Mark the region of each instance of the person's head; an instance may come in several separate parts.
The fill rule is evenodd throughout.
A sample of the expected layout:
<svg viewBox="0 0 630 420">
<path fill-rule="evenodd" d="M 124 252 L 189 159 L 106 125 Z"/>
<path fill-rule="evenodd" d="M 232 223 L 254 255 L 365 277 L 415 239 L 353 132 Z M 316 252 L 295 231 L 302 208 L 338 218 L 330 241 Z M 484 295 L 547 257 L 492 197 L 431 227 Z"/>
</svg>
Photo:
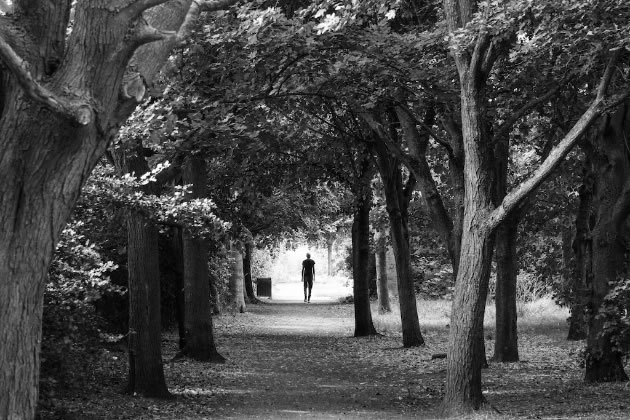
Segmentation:
<svg viewBox="0 0 630 420">
<path fill-rule="evenodd" d="M 310 253 L 307 253 L 306 256 L 308 260 L 311 256 Z"/>
</svg>

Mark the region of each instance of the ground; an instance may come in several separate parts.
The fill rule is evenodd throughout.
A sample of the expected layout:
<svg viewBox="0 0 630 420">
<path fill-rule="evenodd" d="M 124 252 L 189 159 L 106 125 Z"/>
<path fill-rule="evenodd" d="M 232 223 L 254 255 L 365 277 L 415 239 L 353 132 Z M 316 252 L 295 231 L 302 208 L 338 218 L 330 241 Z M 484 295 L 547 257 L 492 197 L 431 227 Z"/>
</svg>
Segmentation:
<svg viewBox="0 0 630 420">
<path fill-rule="evenodd" d="M 353 338 L 353 305 L 320 301 L 308 304 L 296 301 L 268 301 L 262 304 L 248 306 L 246 314 L 221 315 L 215 319 L 218 348 L 228 361 L 225 365 L 206 364 L 185 359 L 171 361 L 177 350 L 175 333 L 164 335 L 163 347 L 167 383 L 175 398 L 169 400 L 156 400 L 121 394 L 127 372 L 124 352 L 104 352 L 95 370 L 91 385 L 59 395 L 42 414 L 42 419 L 278 419 L 308 418 L 319 419 L 396 419 L 437 417 L 445 379 L 445 359 L 430 360 L 433 354 L 445 352 L 448 330 L 445 323 L 434 322 L 422 327 L 427 345 L 421 348 L 403 349 L 400 334 L 388 324 L 393 321 L 375 315 L 376 325 L 386 335 L 368 338 Z M 485 396 L 497 413 L 478 415 L 473 418 L 628 418 L 630 387 L 626 384 L 587 385 L 583 383 L 578 354 L 583 343 L 565 341 L 566 327 L 563 323 L 523 325 L 519 336 L 522 362 L 507 364 L 491 363 L 483 375 Z M 492 330 L 487 328 L 488 355 L 492 354 Z"/>
</svg>

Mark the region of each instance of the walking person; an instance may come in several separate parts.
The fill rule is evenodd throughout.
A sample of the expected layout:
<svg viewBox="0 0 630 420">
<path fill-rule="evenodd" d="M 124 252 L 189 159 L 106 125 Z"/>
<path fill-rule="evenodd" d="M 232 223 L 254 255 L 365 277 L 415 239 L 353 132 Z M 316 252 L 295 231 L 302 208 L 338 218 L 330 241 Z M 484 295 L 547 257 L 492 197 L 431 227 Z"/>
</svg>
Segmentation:
<svg viewBox="0 0 630 420">
<path fill-rule="evenodd" d="M 314 260 L 312 260 L 310 255 L 308 252 L 306 255 L 307 258 L 302 262 L 302 279 L 304 286 L 304 302 L 310 302 L 311 295 L 315 274 L 314 266 L 315 264 Z"/>
</svg>

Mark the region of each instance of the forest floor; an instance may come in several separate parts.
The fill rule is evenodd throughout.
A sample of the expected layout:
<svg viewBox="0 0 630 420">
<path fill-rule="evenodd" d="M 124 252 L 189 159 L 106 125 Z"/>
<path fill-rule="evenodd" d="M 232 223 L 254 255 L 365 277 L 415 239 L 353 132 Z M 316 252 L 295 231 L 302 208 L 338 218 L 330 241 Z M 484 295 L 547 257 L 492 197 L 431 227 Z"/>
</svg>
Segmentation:
<svg viewBox="0 0 630 420">
<path fill-rule="evenodd" d="M 400 333 L 392 330 L 381 336 L 366 338 L 353 338 L 353 305 L 333 303 L 271 302 L 249 306 L 245 314 L 223 315 L 215 318 L 216 337 L 219 350 L 227 359 L 226 364 L 207 364 L 185 359 L 172 360 L 177 351 L 176 333 L 165 334 L 163 341 L 166 380 L 174 399 L 156 400 L 121 393 L 126 377 L 126 355 L 122 352 L 103 352 L 88 386 L 57 394 L 53 404 L 41 412 L 41 420 L 60 419 L 286 419 L 301 418 L 324 419 L 384 419 L 437 418 L 444 387 L 446 363 L 444 359 L 430 360 L 433 354 L 446 352 L 448 328 L 438 323 L 423 326 L 426 347 L 402 349 Z M 523 326 L 519 332 L 521 362 L 504 364 L 490 362 L 490 367 L 483 372 L 484 395 L 499 413 L 477 415 L 470 418 L 541 418 L 628 419 L 630 410 L 630 384 L 584 384 L 578 356 L 583 343 L 565 341 L 566 329 L 562 323 L 542 323 Z M 487 328 L 487 352 L 492 355 L 492 330 Z"/>
</svg>

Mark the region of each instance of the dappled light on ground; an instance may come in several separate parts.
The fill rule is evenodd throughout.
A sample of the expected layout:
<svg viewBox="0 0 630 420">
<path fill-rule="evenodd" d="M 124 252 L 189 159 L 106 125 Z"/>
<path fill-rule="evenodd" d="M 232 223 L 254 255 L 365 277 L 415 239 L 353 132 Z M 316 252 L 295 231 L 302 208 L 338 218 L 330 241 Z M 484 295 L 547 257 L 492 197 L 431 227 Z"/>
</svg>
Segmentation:
<svg viewBox="0 0 630 420">
<path fill-rule="evenodd" d="M 446 360 L 431 360 L 432 354 L 447 352 L 446 302 L 419 302 L 419 312 L 429 319 L 427 325 L 420 319 L 427 345 L 419 348 L 404 349 L 393 318 L 387 314 L 389 329 L 383 337 L 352 338 L 354 325 L 352 305 L 271 302 L 266 304 L 250 305 L 246 314 L 224 315 L 216 318 L 216 332 L 219 350 L 229 360 L 223 365 L 206 364 L 186 359 L 169 362 L 177 351 L 175 334 L 166 335 L 163 342 L 167 383 L 176 399 L 163 401 L 120 394 L 126 375 L 126 356 L 122 353 L 104 352 L 99 365 L 95 367 L 94 383 L 88 388 L 57 398 L 56 406 L 43 414 L 42 419 L 290 419 L 301 418 L 324 419 L 399 419 L 436 417 L 444 388 Z M 485 396 L 500 414 L 474 416 L 470 418 L 593 418 L 600 419 L 627 418 L 630 390 L 626 384 L 587 385 L 583 383 L 578 353 L 583 343 L 565 341 L 566 329 L 552 320 L 548 325 L 532 324 L 519 335 L 522 362 L 505 364 L 490 363 L 490 368 L 483 371 Z M 492 328 L 486 328 L 487 355 L 493 354 Z"/>
</svg>

